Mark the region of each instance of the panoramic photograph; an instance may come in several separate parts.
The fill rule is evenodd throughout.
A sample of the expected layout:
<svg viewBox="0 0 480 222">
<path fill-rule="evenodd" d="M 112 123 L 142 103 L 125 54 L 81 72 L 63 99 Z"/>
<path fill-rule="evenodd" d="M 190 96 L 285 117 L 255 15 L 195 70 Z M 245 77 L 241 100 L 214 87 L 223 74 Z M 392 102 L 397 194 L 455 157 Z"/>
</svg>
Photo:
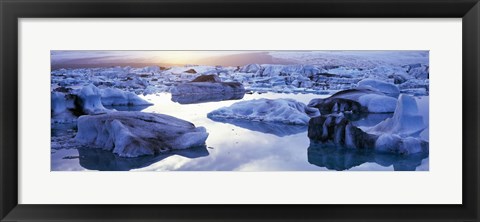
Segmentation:
<svg viewBox="0 0 480 222">
<path fill-rule="evenodd" d="M 325 171 L 429 171 L 429 51 L 397 50 L 373 51 L 343 50 L 313 51 L 135 51 L 51 50 L 50 54 L 51 68 L 51 171 Z"/>
</svg>

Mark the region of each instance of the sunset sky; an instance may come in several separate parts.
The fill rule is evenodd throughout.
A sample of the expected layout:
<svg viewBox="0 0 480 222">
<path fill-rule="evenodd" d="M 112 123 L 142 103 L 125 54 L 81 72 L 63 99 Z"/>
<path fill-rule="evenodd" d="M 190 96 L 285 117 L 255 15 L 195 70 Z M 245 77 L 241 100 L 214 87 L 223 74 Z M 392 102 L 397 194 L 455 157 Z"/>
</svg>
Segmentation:
<svg viewBox="0 0 480 222">
<path fill-rule="evenodd" d="M 257 51 L 85 51 L 78 50 L 74 51 L 51 51 L 51 62 L 53 67 L 89 67 L 102 66 L 119 65 L 123 66 L 127 65 L 134 66 L 157 65 L 164 65 L 166 66 L 192 64 L 211 65 L 236 66 L 245 65 L 251 63 L 275 63 L 267 52 Z"/>
<path fill-rule="evenodd" d="M 206 51 L 120 51 L 108 50 L 104 51 L 82 50 L 51 50 L 51 65 L 52 69 L 63 68 L 87 68 L 98 67 L 121 66 L 143 67 L 153 65 L 166 66 L 201 65 L 242 66 L 253 63 L 260 64 L 305 64 L 328 65 L 338 65 L 349 66 L 359 68 L 371 68 L 380 65 L 388 64 L 391 65 L 401 65 L 418 63 L 429 64 L 429 51 L 395 50 L 368 50 L 346 51 L 336 50 L 330 51 L 326 50 L 314 51 Z"/>
</svg>

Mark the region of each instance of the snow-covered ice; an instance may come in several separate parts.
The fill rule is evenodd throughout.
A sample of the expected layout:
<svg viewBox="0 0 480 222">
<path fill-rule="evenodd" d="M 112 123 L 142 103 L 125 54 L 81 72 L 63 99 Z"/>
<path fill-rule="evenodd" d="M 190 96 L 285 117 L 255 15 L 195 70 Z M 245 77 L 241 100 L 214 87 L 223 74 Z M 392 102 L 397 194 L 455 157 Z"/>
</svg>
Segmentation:
<svg viewBox="0 0 480 222">
<path fill-rule="evenodd" d="M 243 66 L 239 71 L 239 72 L 250 73 L 254 73 L 258 72 L 261 68 L 262 67 L 258 64 L 250 64 Z"/>
<path fill-rule="evenodd" d="M 63 123 L 76 121 L 77 117 L 81 115 L 87 115 L 107 113 L 113 111 L 104 106 L 147 106 L 153 104 L 142 99 L 132 92 L 127 92 L 113 88 L 108 88 L 100 89 L 92 84 L 90 84 L 76 89 L 56 87 L 51 93 L 51 103 L 52 123 Z"/>
<path fill-rule="evenodd" d="M 89 84 L 81 89 L 77 95 L 79 103 L 84 114 L 96 114 L 107 113 L 109 110 L 104 107 L 101 100 L 101 96 L 100 91 L 98 88 L 91 84 Z"/>
<path fill-rule="evenodd" d="M 101 103 L 105 106 L 134 106 L 151 105 L 153 104 L 141 98 L 135 94 L 131 92 L 126 92 L 118 89 L 112 88 L 106 88 L 100 90 L 101 99 Z"/>
<path fill-rule="evenodd" d="M 375 134 L 387 134 L 385 133 L 395 134 L 399 135 L 403 137 L 417 135 L 427 127 L 424 121 L 422 116 L 419 114 L 417 104 L 414 98 L 405 94 L 401 94 L 399 97 L 393 117 L 387 119 L 383 121 L 377 125 L 373 127 L 366 129 L 367 132 Z"/>
<path fill-rule="evenodd" d="M 387 82 L 374 79 L 365 79 L 358 82 L 358 86 L 361 87 L 366 87 L 375 89 L 385 94 L 386 95 L 391 96 L 395 98 L 397 98 L 400 93 L 399 87 L 395 85 L 395 84 Z"/>
<path fill-rule="evenodd" d="M 357 89 L 352 89 L 340 91 L 327 98 L 323 99 L 314 99 L 309 102 L 308 106 L 318 108 L 323 114 L 346 111 L 359 112 L 381 113 L 385 113 L 394 112 L 397 103 L 397 99 L 386 95 L 378 91 L 372 89 L 364 88 L 355 88 Z"/>
<path fill-rule="evenodd" d="M 367 107 L 368 111 L 372 113 L 387 113 L 392 112 L 395 110 L 396 104 L 397 99 L 388 96 L 376 94 L 369 94 L 359 97 L 358 101 L 362 106 Z"/>
<path fill-rule="evenodd" d="M 235 103 L 231 106 L 218 109 L 207 114 L 208 118 L 213 119 L 238 119 L 262 122 L 268 122 L 298 125 L 307 125 L 311 117 L 320 115 L 318 110 L 314 108 L 308 107 L 304 104 L 291 99 L 257 99 L 255 100 L 243 101 Z"/>
<path fill-rule="evenodd" d="M 191 123 L 168 115 L 139 112 L 111 112 L 107 114 L 95 115 L 85 115 L 80 117 L 77 122 L 78 128 L 78 132 L 75 139 L 78 143 L 101 149 L 110 150 L 114 153 L 124 157 L 135 157 L 145 155 L 152 155 L 176 149 L 184 149 L 192 147 L 203 146 L 208 136 L 205 128 L 201 127 L 196 127 Z"/>
<path fill-rule="evenodd" d="M 408 95 L 400 94 L 395 111 L 393 116 L 372 127 L 361 127 L 366 133 L 378 135 L 379 137 L 375 145 L 375 150 L 384 151 L 407 154 L 410 154 L 422 152 L 428 152 L 428 141 L 423 140 L 420 134 L 428 128 L 418 110 L 417 104 L 414 98 Z"/>
</svg>

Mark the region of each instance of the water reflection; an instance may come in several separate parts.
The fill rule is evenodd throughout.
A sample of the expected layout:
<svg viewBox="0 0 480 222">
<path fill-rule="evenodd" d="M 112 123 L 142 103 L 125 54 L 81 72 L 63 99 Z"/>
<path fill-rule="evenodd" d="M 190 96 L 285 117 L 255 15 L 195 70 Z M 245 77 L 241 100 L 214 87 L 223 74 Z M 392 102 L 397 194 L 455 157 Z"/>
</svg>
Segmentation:
<svg viewBox="0 0 480 222">
<path fill-rule="evenodd" d="M 394 171 L 415 171 L 417 167 L 421 165 L 423 160 L 428 157 L 428 153 L 413 154 L 406 156 L 396 155 L 384 153 L 378 153 L 371 150 L 364 150 L 341 148 L 331 143 L 325 144 L 311 142 L 307 152 L 308 154 L 308 163 L 321 167 L 326 167 L 327 169 L 340 171 L 347 170 L 366 163 L 374 163 L 384 167 L 393 166 Z"/>
<path fill-rule="evenodd" d="M 192 94 L 176 95 L 172 95 L 172 99 L 171 100 L 180 104 L 194 104 L 208 102 L 214 102 L 228 100 L 239 100 L 243 98 L 245 94 L 244 92 L 242 93 L 238 93 L 216 94 Z"/>
<path fill-rule="evenodd" d="M 296 134 L 301 133 L 307 131 L 308 126 L 296 125 L 290 125 L 274 123 L 263 122 L 259 122 L 246 120 L 236 119 L 215 118 L 207 117 L 217 122 L 221 122 L 230 124 L 246 129 L 253 131 L 258 132 L 275 135 L 275 136 L 282 137 Z"/>
<path fill-rule="evenodd" d="M 163 160 L 164 159 L 173 155 L 177 155 L 193 159 L 195 158 L 208 156 L 209 152 L 205 146 L 182 150 L 176 150 L 168 153 L 152 156 L 144 156 L 132 158 L 128 158 L 120 157 L 114 154 L 110 151 L 100 149 L 84 148 L 78 148 L 79 158 L 79 162 L 81 166 L 85 168 L 90 170 L 109 171 L 126 171 L 145 167 Z"/>
<path fill-rule="evenodd" d="M 134 106 L 104 106 L 105 108 L 110 109 L 114 109 L 118 111 L 141 111 L 147 108 L 152 105 L 136 105 Z"/>
<path fill-rule="evenodd" d="M 77 124 L 76 122 L 72 122 L 70 123 L 57 123 L 51 124 L 51 134 L 52 138 L 56 137 L 69 136 L 73 136 L 77 128 Z"/>
</svg>

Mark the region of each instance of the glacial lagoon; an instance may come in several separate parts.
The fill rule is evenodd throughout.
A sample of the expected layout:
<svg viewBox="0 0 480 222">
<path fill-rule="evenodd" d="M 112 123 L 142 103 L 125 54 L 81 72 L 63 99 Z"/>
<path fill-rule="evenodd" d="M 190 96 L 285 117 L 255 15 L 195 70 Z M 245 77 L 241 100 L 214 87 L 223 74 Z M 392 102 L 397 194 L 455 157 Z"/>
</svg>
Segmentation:
<svg viewBox="0 0 480 222">
<path fill-rule="evenodd" d="M 222 107 L 229 106 L 239 101 L 266 98 L 270 99 L 289 98 L 308 104 L 311 99 L 328 97 L 330 95 L 270 93 L 256 93 L 224 98 L 218 96 L 211 98 L 174 98 L 168 93 L 159 93 L 141 97 L 155 105 L 135 107 L 135 111 L 150 112 L 170 115 L 193 123 L 197 126 L 202 126 L 206 128 L 209 134 L 205 147 L 199 147 L 183 150 L 177 150 L 154 156 L 146 156 L 131 158 L 118 157 L 109 151 L 88 148 L 52 149 L 51 154 L 51 171 L 76 171 L 93 170 L 116 171 L 120 170 L 143 171 L 294 171 L 325 171 L 329 170 L 372 171 L 412 170 L 421 171 L 428 170 L 429 162 L 428 154 L 410 155 L 406 156 L 336 148 L 310 142 L 307 133 L 308 126 L 300 126 L 244 121 L 231 120 L 215 121 L 207 118 L 207 113 Z M 372 126 L 393 115 L 389 114 L 371 114 L 355 118 L 354 124 L 358 126 Z M 74 136 L 76 124 L 52 124 L 52 141 L 62 136 Z M 428 126 L 428 96 L 415 97 L 420 112 Z M 121 111 L 134 111 L 122 106 L 107 107 Z M 429 135 L 422 135 L 427 141 Z"/>
</svg>

